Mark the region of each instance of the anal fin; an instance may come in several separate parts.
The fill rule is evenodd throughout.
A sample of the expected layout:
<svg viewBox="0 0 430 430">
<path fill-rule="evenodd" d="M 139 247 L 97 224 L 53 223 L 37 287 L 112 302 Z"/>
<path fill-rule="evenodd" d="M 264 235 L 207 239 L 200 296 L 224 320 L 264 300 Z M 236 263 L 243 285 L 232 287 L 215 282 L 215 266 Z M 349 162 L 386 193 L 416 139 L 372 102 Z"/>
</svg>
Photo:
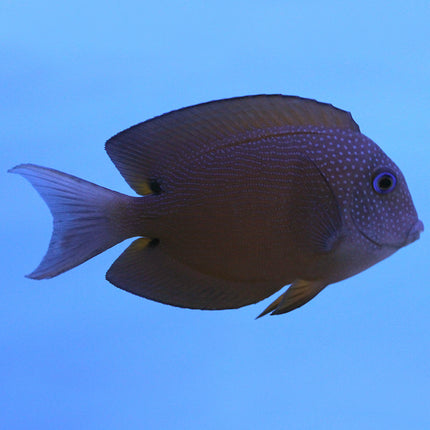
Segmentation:
<svg viewBox="0 0 430 430">
<path fill-rule="evenodd" d="M 133 242 L 113 264 L 106 274 L 106 279 L 117 287 L 142 297 L 159 302 L 179 307 L 198 309 L 232 309 L 255 303 L 269 296 L 283 287 L 282 283 L 270 281 L 243 281 L 224 279 L 199 272 L 171 257 L 168 252 L 168 247 L 164 245 L 163 240 L 140 238 Z"/>
<path fill-rule="evenodd" d="M 280 296 L 265 309 L 257 318 L 257 319 L 269 313 L 272 315 L 277 315 L 289 312 L 304 305 L 325 288 L 326 284 L 318 281 L 295 280 L 288 290 Z"/>
</svg>

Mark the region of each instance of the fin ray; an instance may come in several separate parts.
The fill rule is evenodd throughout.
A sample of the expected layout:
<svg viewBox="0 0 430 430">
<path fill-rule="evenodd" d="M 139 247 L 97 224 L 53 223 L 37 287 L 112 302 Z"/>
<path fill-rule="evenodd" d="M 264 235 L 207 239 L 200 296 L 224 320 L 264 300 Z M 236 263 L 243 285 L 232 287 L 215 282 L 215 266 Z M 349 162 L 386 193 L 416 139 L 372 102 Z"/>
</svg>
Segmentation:
<svg viewBox="0 0 430 430">
<path fill-rule="evenodd" d="M 115 228 L 116 216 L 113 209 L 124 203 L 129 197 L 68 174 L 52 169 L 30 164 L 23 164 L 10 169 L 9 172 L 19 174 L 29 181 L 41 196 L 48 206 L 53 217 L 53 231 L 48 250 L 38 267 L 26 277 L 34 279 L 52 278 L 82 263 L 129 237 L 125 231 Z"/>
<path fill-rule="evenodd" d="M 287 291 L 280 296 L 265 309 L 257 318 L 257 319 L 269 313 L 272 315 L 277 315 L 289 312 L 302 306 L 312 299 L 327 286 L 326 284 L 319 281 L 314 281 L 296 280 L 287 290 Z"/>
</svg>

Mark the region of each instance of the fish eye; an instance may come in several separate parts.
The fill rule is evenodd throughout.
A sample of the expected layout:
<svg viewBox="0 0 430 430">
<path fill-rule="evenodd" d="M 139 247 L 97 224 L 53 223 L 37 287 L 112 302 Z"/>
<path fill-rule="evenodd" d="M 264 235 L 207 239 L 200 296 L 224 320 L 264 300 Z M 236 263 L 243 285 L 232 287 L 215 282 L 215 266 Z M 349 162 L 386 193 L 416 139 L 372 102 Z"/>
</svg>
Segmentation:
<svg viewBox="0 0 430 430">
<path fill-rule="evenodd" d="M 390 192 L 395 188 L 397 180 L 394 174 L 390 172 L 385 171 L 379 173 L 374 176 L 373 183 L 373 187 L 376 192 L 380 194 L 386 194 Z"/>
</svg>

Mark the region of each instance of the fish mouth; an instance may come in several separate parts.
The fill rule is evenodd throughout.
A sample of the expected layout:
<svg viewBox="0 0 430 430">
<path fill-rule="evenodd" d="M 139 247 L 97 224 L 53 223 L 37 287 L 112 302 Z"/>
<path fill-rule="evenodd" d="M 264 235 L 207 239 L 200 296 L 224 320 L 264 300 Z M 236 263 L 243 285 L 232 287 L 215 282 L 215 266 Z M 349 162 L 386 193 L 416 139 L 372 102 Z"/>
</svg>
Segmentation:
<svg viewBox="0 0 430 430">
<path fill-rule="evenodd" d="M 412 226 L 407 233 L 405 241 L 401 243 L 380 243 L 373 239 L 364 232 L 359 229 L 360 233 L 369 241 L 376 246 L 380 248 L 385 247 L 397 249 L 401 248 L 410 244 L 414 242 L 420 238 L 420 234 L 424 231 L 424 226 L 421 220 L 417 220 Z"/>
<path fill-rule="evenodd" d="M 360 234 L 370 242 L 379 248 L 381 248 L 384 246 L 386 246 L 398 249 L 401 246 L 389 245 L 384 245 L 380 243 L 373 239 L 364 232 L 363 231 L 359 229 Z"/>
<path fill-rule="evenodd" d="M 422 221 L 418 220 L 411 228 L 408 233 L 407 236 L 406 240 L 403 246 L 405 246 L 411 243 L 412 243 L 420 238 L 420 234 L 424 231 L 424 226 Z"/>
</svg>

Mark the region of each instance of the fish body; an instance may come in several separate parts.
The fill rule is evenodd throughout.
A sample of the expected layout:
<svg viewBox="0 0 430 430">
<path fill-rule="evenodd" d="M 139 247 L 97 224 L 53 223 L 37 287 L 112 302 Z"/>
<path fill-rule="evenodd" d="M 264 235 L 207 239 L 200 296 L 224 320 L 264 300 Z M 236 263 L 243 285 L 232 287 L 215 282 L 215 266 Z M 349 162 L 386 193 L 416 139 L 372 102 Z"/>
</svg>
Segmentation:
<svg viewBox="0 0 430 430">
<path fill-rule="evenodd" d="M 26 177 L 45 199 L 54 217 L 54 231 L 47 254 L 38 268 L 28 276 L 38 279 L 56 276 L 129 237 L 138 237 L 114 263 L 107 273 L 107 279 L 116 286 L 143 297 L 176 306 L 201 309 L 221 309 L 236 308 L 260 301 L 289 284 L 290 288 L 270 305 L 261 315 L 284 313 L 303 305 L 328 285 L 359 273 L 417 239 L 423 229 L 401 171 L 375 143 L 362 134 L 350 114 L 327 104 L 292 96 L 262 95 L 221 100 L 178 110 L 144 122 L 121 132 L 105 143 L 108 154 L 130 186 L 143 197 L 129 197 L 54 170 L 32 165 L 21 165 L 11 170 Z"/>
</svg>

